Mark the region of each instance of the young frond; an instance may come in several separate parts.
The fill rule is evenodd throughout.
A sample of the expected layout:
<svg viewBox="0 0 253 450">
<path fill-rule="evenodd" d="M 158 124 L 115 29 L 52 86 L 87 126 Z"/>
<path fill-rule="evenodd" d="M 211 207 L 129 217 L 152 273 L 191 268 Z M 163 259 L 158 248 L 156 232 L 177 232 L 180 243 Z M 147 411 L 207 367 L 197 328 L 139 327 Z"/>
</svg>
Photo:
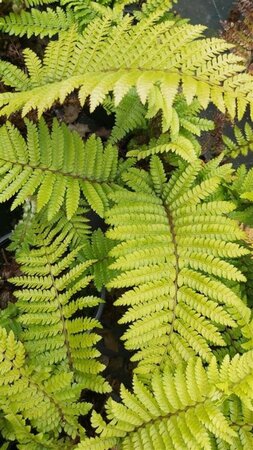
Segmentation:
<svg viewBox="0 0 253 450">
<path fill-rule="evenodd" d="M 147 449 L 154 450 L 172 450 L 187 449 L 210 450 L 216 448 L 249 450 L 253 441 L 251 432 L 252 428 L 252 402 L 253 398 L 251 386 L 253 379 L 253 356 L 252 351 L 241 356 L 237 356 L 231 360 L 226 357 L 220 367 L 214 357 L 211 361 L 209 366 L 204 367 L 200 358 L 192 358 L 186 363 L 178 365 L 167 364 L 164 369 L 152 373 L 150 385 L 146 386 L 138 377 L 134 376 L 132 393 L 123 386 L 121 388 L 122 403 L 118 403 L 111 399 L 107 402 L 106 410 L 109 423 L 105 422 L 101 416 L 95 412 L 92 413 L 92 423 L 99 433 L 99 437 L 85 439 L 77 446 L 77 450 L 108 450 L 112 448 L 131 450 Z M 213 439 L 217 440 L 218 448 L 212 445 Z M 238 404 L 242 412 L 238 411 Z"/>
<path fill-rule="evenodd" d="M 214 126 L 213 121 L 198 117 L 198 115 L 202 108 L 199 102 L 195 99 L 189 106 L 182 95 L 178 95 L 175 99 L 175 103 L 172 109 L 172 118 L 169 132 L 161 134 L 158 139 L 152 139 L 147 146 L 139 146 L 138 149 L 133 149 L 128 152 L 128 156 L 133 156 L 141 159 L 154 154 L 165 153 L 169 152 L 174 154 L 189 162 L 193 161 L 201 152 L 201 147 L 195 136 L 200 136 L 203 131 L 208 131 L 213 129 Z"/>
<path fill-rule="evenodd" d="M 110 143 L 115 143 L 125 137 L 129 132 L 139 128 L 142 129 L 147 127 L 147 121 L 145 117 L 147 111 L 145 107 L 141 102 L 135 90 L 132 90 L 123 98 L 115 110 L 115 124 L 112 130 L 110 138 Z"/>
<path fill-rule="evenodd" d="M 15 290 L 16 304 L 19 312 L 18 321 L 22 326 L 21 338 L 29 358 L 30 364 L 45 367 L 61 364 L 66 370 L 74 373 L 74 378 L 84 388 L 88 388 L 100 392 L 108 390 L 108 386 L 100 375 L 103 366 L 97 359 L 99 353 L 95 346 L 100 337 L 93 330 L 100 327 L 99 322 L 88 313 L 89 308 L 95 308 L 102 300 L 90 294 L 85 295 L 84 290 L 89 284 L 93 277 L 87 275 L 87 270 L 93 261 L 78 262 L 78 254 L 82 246 L 78 246 L 69 251 L 69 245 L 71 237 L 66 230 L 53 222 L 49 227 L 39 223 L 34 233 L 34 243 L 29 249 L 18 252 L 17 261 L 21 266 L 22 276 L 9 279 L 18 288 Z"/>
<path fill-rule="evenodd" d="M 247 170 L 245 165 L 241 165 L 237 170 L 235 175 L 233 178 L 233 182 L 229 187 L 228 194 L 231 195 L 232 193 L 235 203 L 236 201 L 237 208 L 231 215 L 231 217 L 250 227 L 253 227 L 253 169 Z"/>
<path fill-rule="evenodd" d="M 116 273 L 110 269 L 110 263 L 113 261 L 109 254 L 110 250 L 114 247 L 114 242 L 108 239 L 100 229 L 96 229 L 92 234 L 90 241 L 88 241 L 84 248 L 80 253 L 81 259 L 85 260 L 89 259 L 91 260 L 95 260 L 91 267 L 91 273 L 94 278 L 94 283 L 98 291 L 101 291 L 102 289 L 110 280 Z"/>
<path fill-rule="evenodd" d="M 5 423 L 3 432 L 12 440 L 17 439 L 22 444 L 34 449 L 39 450 L 43 448 L 56 449 L 55 437 L 59 436 L 62 431 L 74 439 L 82 429 L 78 422 L 78 414 L 87 414 L 90 408 L 90 404 L 77 402 L 82 388 L 74 385 L 72 373 L 53 373 L 45 368 L 37 368 L 33 370 L 27 366 L 25 355 L 25 349 L 21 342 L 16 340 L 12 331 L 8 335 L 5 329 L 0 328 L 0 386 L 1 392 L 0 405 L 1 415 Z"/>
<path fill-rule="evenodd" d="M 69 29 L 74 23 L 74 18 L 70 10 L 66 12 L 58 6 L 56 9 L 48 8 L 44 11 L 41 11 L 35 8 L 31 9 L 29 12 L 23 10 L 18 14 L 11 12 L 10 14 L 0 18 L 0 30 L 11 35 L 24 36 L 25 34 L 29 38 L 34 35 L 42 38 L 46 36 L 52 37 L 53 36 Z"/>
<path fill-rule="evenodd" d="M 108 193 L 113 185 L 116 190 L 117 186 L 114 182 L 117 175 L 118 163 L 118 153 L 116 148 L 108 145 L 104 150 L 101 139 L 91 136 L 85 144 L 77 133 L 69 130 L 65 124 L 59 124 L 55 119 L 51 133 L 47 127 L 44 120 L 41 120 L 37 126 L 26 120 L 27 130 L 27 136 L 26 141 L 21 135 L 18 130 L 8 123 L 0 129 L 0 155 L 1 169 L 0 192 L 0 202 L 5 201 L 16 195 L 12 207 L 13 209 L 24 202 L 28 197 L 36 195 L 38 213 L 46 206 L 48 219 L 52 219 L 60 210 L 64 206 L 67 218 L 71 219 L 78 209 L 82 193 L 92 208 L 102 217 L 108 205 Z"/>
<path fill-rule="evenodd" d="M 76 23 L 77 23 L 80 30 L 82 30 L 97 16 L 98 12 L 96 9 L 96 6 L 101 5 L 107 5 L 113 2 L 110 0 L 98 0 L 98 2 L 93 2 L 90 0 L 60 0 L 60 4 L 67 7 L 67 11 L 71 11 Z"/>
<path fill-rule="evenodd" d="M 82 106 L 89 96 L 91 112 L 103 102 L 108 93 L 113 93 L 114 103 L 118 105 L 131 88 L 135 87 L 143 105 L 147 104 L 149 117 L 155 116 L 161 110 L 163 114 L 163 132 L 170 128 L 172 120 L 172 108 L 176 94 L 181 90 L 189 105 L 195 97 L 204 109 L 212 101 L 223 113 L 227 110 L 231 117 L 242 117 L 248 104 L 253 105 L 252 96 L 253 81 L 251 76 L 244 73 L 244 68 L 239 57 L 226 51 L 231 47 L 224 40 L 204 38 L 202 34 L 205 27 L 169 20 L 158 22 L 165 10 L 158 10 L 135 24 L 129 15 L 125 15 L 119 23 L 113 24 L 113 16 L 108 15 L 104 18 L 95 18 L 86 28 L 81 36 L 75 28 L 61 34 L 59 41 L 52 41 L 46 49 L 42 67 L 38 76 L 23 76 L 23 80 L 16 75 L 17 67 L 9 63 L 0 63 L 1 80 L 7 85 L 14 87 L 16 92 L 5 92 L 0 95 L 1 114 L 8 114 L 21 109 L 24 116 L 32 109 L 37 108 L 39 116 L 57 101 L 63 103 L 67 95 L 75 89 L 79 89 L 79 98 Z"/>
<path fill-rule="evenodd" d="M 244 127 L 244 132 L 237 126 L 233 127 L 234 136 L 234 140 L 233 140 L 227 136 L 223 136 L 223 141 L 225 145 L 225 154 L 234 158 L 240 155 L 246 156 L 249 151 L 253 151 L 253 130 L 250 124 L 247 122 Z"/>
<path fill-rule="evenodd" d="M 196 160 L 200 150 L 198 142 L 194 139 L 192 141 L 192 135 L 188 136 L 183 133 L 179 133 L 175 138 L 171 139 L 171 135 L 169 133 L 165 133 L 160 135 L 158 139 L 151 139 L 148 145 L 140 146 L 136 149 L 128 150 L 127 156 L 137 157 L 138 160 L 148 157 L 155 154 L 166 153 L 170 153 L 174 154 L 178 156 L 184 160 L 190 163 L 195 160 Z"/>
<path fill-rule="evenodd" d="M 110 255 L 117 259 L 110 267 L 120 272 L 107 286 L 117 288 L 129 288 L 114 304 L 128 307 L 119 322 L 130 324 L 123 337 L 127 348 L 136 352 L 132 359 L 138 362 L 137 372 L 149 375 L 155 365 L 162 365 L 168 354 L 173 361 L 187 360 L 191 355 L 198 354 L 206 361 L 210 361 L 212 354 L 211 345 L 222 346 L 226 345 L 219 328 L 224 325 L 229 328 L 247 327 L 250 319 L 250 310 L 234 291 L 228 285 L 226 280 L 245 281 L 245 277 L 233 264 L 230 260 L 248 253 L 246 249 L 234 242 L 244 237 L 244 233 L 235 221 L 225 216 L 235 208 L 231 202 L 211 199 L 221 181 L 218 175 L 199 181 L 202 163 L 198 160 L 184 169 L 177 169 L 167 183 L 163 165 L 156 155 L 151 159 L 150 174 L 138 169 L 131 169 L 124 177 L 128 185 L 133 191 L 127 190 L 112 194 L 115 205 L 107 213 L 107 221 L 111 227 L 107 233 L 108 237 L 119 242 L 112 250 Z"/>
</svg>

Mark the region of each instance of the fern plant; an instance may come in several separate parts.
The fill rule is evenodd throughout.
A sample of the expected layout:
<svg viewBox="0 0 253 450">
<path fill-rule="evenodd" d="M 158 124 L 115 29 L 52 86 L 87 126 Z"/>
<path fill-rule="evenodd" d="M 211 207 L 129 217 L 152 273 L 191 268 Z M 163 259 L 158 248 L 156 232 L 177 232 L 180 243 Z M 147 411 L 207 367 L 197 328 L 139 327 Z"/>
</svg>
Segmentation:
<svg viewBox="0 0 253 450">
<path fill-rule="evenodd" d="M 239 119 L 252 107 L 252 77 L 245 72 L 244 60 L 230 52 L 232 46 L 221 39 L 204 37 L 204 27 L 191 25 L 173 13 L 171 0 L 124 1 L 27 0 L 10 2 L 0 22 L 1 29 L 10 34 L 33 36 L 30 47 L 23 50 L 24 59 L 18 67 L 7 58 L 0 61 L 1 92 L 0 97 L 1 114 L 10 117 L 0 128 L 0 202 L 10 202 L 12 209 L 22 206 L 21 217 L 13 230 L 8 250 L 14 254 L 20 272 L 4 281 L 11 284 L 15 301 L 0 313 L 0 448 L 73 450 L 174 450 L 249 450 L 253 447 L 252 396 L 253 369 L 252 266 L 252 243 L 249 229 L 252 225 L 253 171 L 241 166 L 237 171 L 219 155 L 208 162 L 202 152 L 203 134 L 213 130 L 215 124 L 203 114 L 211 101 L 221 111 Z M 82 118 L 100 104 L 113 124 L 109 133 L 95 129 L 100 138 L 88 131 L 84 139 L 69 127 L 59 112 L 70 93 L 80 99 Z M 127 365 L 127 380 L 112 374 L 113 359 L 119 345 L 110 336 L 110 320 L 123 341 L 125 356 L 132 361 Z M 235 156 L 250 149 L 251 124 L 241 131 L 238 124 L 234 131 L 237 144 L 224 137 L 225 155 Z M 78 117 L 71 126 L 76 131 L 80 125 Z M 103 353 L 109 339 L 109 351 Z M 117 383 L 123 381 L 118 393 Z"/>
<path fill-rule="evenodd" d="M 24 275 L 11 279 L 12 283 L 21 288 L 14 293 L 18 300 L 16 304 L 19 312 L 18 320 L 21 324 L 23 329 L 22 338 L 31 364 L 37 364 L 43 366 L 50 366 L 61 362 L 73 372 L 81 385 L 90 386 L 103 390 L 105 386 L 97 374 L 103 366 L 94 360 L 98 354 L 96 350 L 89 348 L 97 342 L 97 336 L 91 331 L 100 326 L 98 322 L 91 318 L 71 318 L 80 310 L 87 311 L 87 308 L 96 306 L 101 300 L 94 296 L 81 296 L 75 300 L 75 295 L 89 284 L 91 277 L 84 275 L 92 261 L 90 260 L 76 264 L 76 259 L 80 246 L 67 253 L 70 236 L 61 231 L 53 224 L 53 228 L 38 228 L 34 234 L 36 241 L 35 247 L 19 254 L 17 260 L 21 265 Z"/>
</svg>

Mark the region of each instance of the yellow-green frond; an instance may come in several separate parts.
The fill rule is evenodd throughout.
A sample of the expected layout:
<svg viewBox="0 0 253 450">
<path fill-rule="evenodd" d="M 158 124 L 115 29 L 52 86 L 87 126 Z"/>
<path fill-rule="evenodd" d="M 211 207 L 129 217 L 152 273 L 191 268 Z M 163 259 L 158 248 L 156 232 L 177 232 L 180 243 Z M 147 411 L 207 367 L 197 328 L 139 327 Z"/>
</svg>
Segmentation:
<svg viewBox="0 0 253 450">
<path fill-rule="evenodd" d="M 116 259 L 111 268 L 119 271 L 118 275 L 108 283 L 108 287 L 127 289 L 114 304 L 128 307 L 119 322 L 130 324 L 123 337 L 127 348 L 136 352 L 132 359 L 139 362 L 136 371 L 150 375 L 152 366 L 162 364 L 167 354 L 175 361 L 186 360 L 192 355 L 197 354 L 208 362 L 212 356 L 211 345 L 226 346 L 219 326 L 235 328 L 247 325 L 250 318 L 250 310 L 240 298 L 228 285 L 229 280 L 240 282 L 245 281 L 245 277 L 229 258 L 233 255 L 238 257 L 249 252 L 235 243 L 245 235 L 236 222 L 225 215 L 234 209 L 234 204 L 220 200 L 212 200 L 212 196 L 219 187 L 220 180 L 217 175 L 198 182 L 201 171 L 201 165 L 198 161 L 182 170 L 178 168 L 168 182 L 158 157 L 152 157 L 150 175 L 146 172 L 131 168 L 124 178 L 133 191 L 123 191 L 112 194 L 115 204 L 107 214 L 107 222 L 112 226 L 107 233 L 108 238 L 119 241 L 111 251 L 111 255 Z"/>
<path fill-rule="evenodd" d="M 12 79 L 12 86 L 16 88 L 16 92 L 6 92 L 0 95 L 1 112 L 8 115 L 21 108 L 24 116 L 32 109 L 37 108 L 39 116 L 56 101 L 63 102 L 68 94 L 78 88 L 81 105 L 89 98 L 91 112 L 103 101 L 108 93 L 112 93 L 116 107 L 132 87 L 136 88 L 142 104 L 148 104 L 148 117 L 154 117 L 159 111 L 163 111 L 164 131 L 170 128 L 172 121 L 172 108 L 176 94 L 181 90 L 189 105 L 195 97 L 205 109 L 212 101 L 223 113 L 227 110 L 231 117 L 242 116 L 245 110 L 241 108 L 242 103 L 252 105 L 252 77 L 244 72 L 244 66 L 236 55 L 227 52 L 231 45 L 219 39 L 203 37 L 204 27 L 198 25 L 194 26 L 184 22 L 169 20 L 158 22 L 164 13 L 164 9 L 158 10 L 134 24 L 129 15 L 125 15 L 120 22 L 112 26 L 112 19 L 109 15 L 102 19 L 97 16 L 86 28 L 83 35 L 79 35 L 75 28 L 71 29 L 58 40 L 50 42 L 46 50 L 43 65 L 43 75 L 39 82 L 34 82 L 29 76 L 22 84 L 19 78 L 15 83 L 16 66 L 0 62 L 0 71 L 2 80 L 6 85 Z"/>
<path fill-rule="evenodd" d="M 102 217 L 108 204 L 108 192 L 110 185 L 116 187 L 114 181 L 117 176 L 118 160 L 118 153 L 116 148 L 108 145 L 104 150 L 101 139 L 91 136 L 85 144 L 78 134 L 69 130 L 65 124 L 60 124 L 55 120 L 50 133 L 43 119 L 37 126 L 27 120 L 27 136 L 26 141 L 21 135 L 10 123 L 3 126 L 0 130 L 0 159 L 1 163 L 0 202 L 6 201 L 15 195 L 15 199 L 12 206 L 14 208 L 23 203 L 28 198 L 36 194 L 38 212 L 46 206 L 49 219 L 53 218 L 63 206 L 66 211 L 67 218 L 71 219 L 78 209 L 82 193 L 92 208 Z"/>
<path fill-rule="evenodd" d="M 147 448 L 151 450 L 173 450 L 194 448 L 201 450 L 212 450 L 216 448 L 250 450 L 249 445 L 252 441 L 252 410 L 247 409 L 247 405 L 252 403 L 252 391 L 250 386 L 253 375 L 253 356 L 251 351 L 243 356 L 237 356 L 231 360 L 226 357 L 220 368 L 214 358 L 208 367 L 204 367 L 200 359 L 192 358 L 186 363 L 178 365 L 170 364 L 163 369 L 151 374 L 151 383 L 147 386 L 135 375 L 133 382 L 133 392 L 128 391 L 123 385 L 121 389 L 122 404 L 110 399 L 107 403 L 107 409 L 108 424 L 97 412 L 92 412 L 92 424 L 99 434 L 99 438 L 84 439 L 77 447 L 78 450 L 97 449 L 107 450 L 110 444 L 119 449 L 130 450 L 137 450 Z M 217 440 L 218 448 L 212 445 L 213 440 Z"/>
</svg>

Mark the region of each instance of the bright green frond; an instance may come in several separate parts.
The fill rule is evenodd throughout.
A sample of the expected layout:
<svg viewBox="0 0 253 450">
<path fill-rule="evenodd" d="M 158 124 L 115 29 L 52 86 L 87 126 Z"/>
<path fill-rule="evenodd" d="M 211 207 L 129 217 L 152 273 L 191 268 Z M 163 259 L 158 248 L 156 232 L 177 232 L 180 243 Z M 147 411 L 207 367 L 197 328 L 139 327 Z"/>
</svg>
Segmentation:
<svg viewBox="0 0 253 450">
<path fill-rule="evenodd" d="M 26 350 L 31 364 L 45 366 L 63 363 L 66 370 L 74 373 L 74 378 L 79 381 L 81 386 L 100 391 L 104 391 L 108 389 L 99 373 L 103 369 L 103 365 L 96 360 L 100 353 L 96 350 L 95 345 L 99 338 L 93 329 L 101 326 L 88 312 L 89 308 L 94 308 L 102 301 L 98 298 L 89 294 L 85 295 L 84 290 L 89 284 L 92 277 L 87 275 L 87 270 L 93 261 L 78 262 L 77 259 L 81 246 L 77 247 L 70 251 L 69 246 L 72 237 L 61 223 L 53 223 L 49 226 L 38 224 L 34 232 L 34 238 L 31 247 L 18 252 L 17 261 L 21 266 L 22 276 L 10 279 L 19 289 L 15 290 L 15 295 L 18 300 L 16 304 L 19 312 L 18 321 L 22 326 L 21 338 Z M 76 312 L 83 311 L 83 316 L 76 316 Z"/>
<path fill-rule="evenodd" d="M 11 35 L 16 35 L 20 36 L 27 35 L 28 38 L 33 35 L 43 37 L 47 36 L 51 37 L 54 35 L 67 30 L 74 24 L 74 19 L 73 14 L 69 11 L 65 12 L 62 8 L 58 7 L 56 9 L 48 8 L 44 12 L 34 8 L 29 11 L 30 12 L 22 10 L 19 14 L 11 13 L 10 14 L 0 18 L 0 29 L 4 32 L 6 32 Z"/>
<path fill-rule="evenodd" d="M 225 153 L 230 156 L 234 158 L 241 154 L 244 156 L 248 154 L 248 152 L 253 150 L 253 130 L 250 124 L 247 122 L 244 127 L 243 132 L 238 126 L 234 126 L 233 130 L 234 134 L 234 140 L 233 140 L 227 136 L 223 136 L 223 141 L 225 145 Z"/>
</svg>

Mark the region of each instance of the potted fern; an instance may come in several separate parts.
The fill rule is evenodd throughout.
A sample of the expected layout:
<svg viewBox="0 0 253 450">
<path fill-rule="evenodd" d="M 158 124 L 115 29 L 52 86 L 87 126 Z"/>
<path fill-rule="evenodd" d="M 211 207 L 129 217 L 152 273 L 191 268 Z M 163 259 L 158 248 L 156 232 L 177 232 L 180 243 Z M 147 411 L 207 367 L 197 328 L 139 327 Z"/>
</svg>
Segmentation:
<svg viewBox="0 0 253 450">
<path fill-rule="evenodd" d="M 6 310 L 0 317 L 0 427 L 3 449 L 13 448 L 34 450 L 55 449 L 99 450 L 248 449 L 253 447 L 252 420 L 253 357 L 251 299 L 252 240 L 249 228 L 252 224 L 252 171 L 242 167 L 235 172 L 230 162 L 225 162 L 223 153 L 207 161 L 203 158 L 200 136 L 214 129 L 214 122 L 202 116 L 210 102 L 221 112 L 240 120 L 253 104 L 252 94 L 253 78 L 245 70 L 244 60 L 231 51 L 232 45 L 221 39 L 204 37 L 204 27 L 190 24 L 173 13 L 173 1 L 148 0 L 135 5 L 128 1 L 110 2 L 42 1 L 28 0 L 7 4 L 0 22 L 3 32 L 16 35 L 22 44 L 24 34 L 30 45 L 22 50 L 23 61 L 18 65 L 5 58 L 0 63 L 0 74 L 3 85 L 0 95 L 0 108 L 4 121 L 0 131 L 0 202 L 12 201 L 12 209 L 22 206 L 24 213 L 12 234 L 11 248 L 22 273 L 9 280 L 15 288 L 15 317 Z M 121 340 L 131 359 L 131 387 L 121 384 L 119 396 L 115 395 L 101 354 L 102 318 L 91 313 L 102 303 L 111 307 L 123 331 Z M 99 137 L 89 131 L 82 137 L 78 127 L 59 118 L 59 113 L 72 94 L 83 113 L 101 107 L 115 120 L 110 135 Z M 97 229 L 89 223 L 91 211 L 100 221 Z M 224 138 L 228 155 L 232 142 Z"/>
</svg>

